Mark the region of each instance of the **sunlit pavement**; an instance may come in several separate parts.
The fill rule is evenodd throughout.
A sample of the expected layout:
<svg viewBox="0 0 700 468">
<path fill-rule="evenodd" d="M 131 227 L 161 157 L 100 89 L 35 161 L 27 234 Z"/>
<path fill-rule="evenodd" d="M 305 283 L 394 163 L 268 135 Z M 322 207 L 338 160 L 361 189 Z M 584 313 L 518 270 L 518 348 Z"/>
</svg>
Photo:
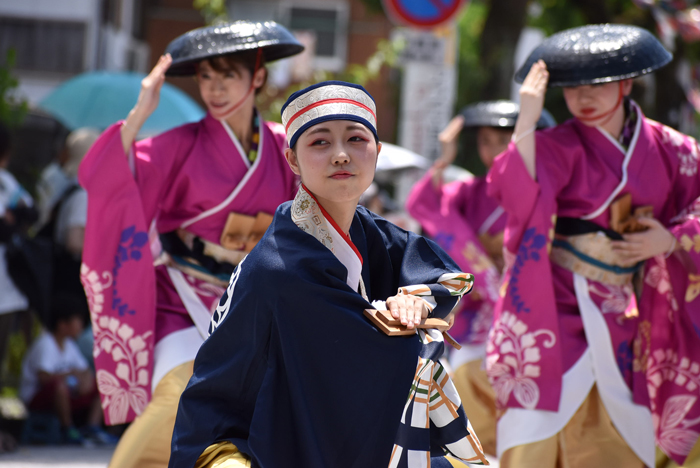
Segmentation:
<svg viewBox="0 0 700 468">
<path fill-rule="evenodd" d="M 0 454 L 0 468 L 106 468 L 113 451 L 115 447 L 77 447 L 55 446 L 23 446 L 16 452 L 9 454 Z M 498 468 L 499 464 L 493 457 L 489 457 L 492 467 Z"/>
<path fill-rule="evenodd" d="M 99 468 L 106 468 L 115 447 L 83 447 L 61 446 L 22 446 L 15 452 L 8 454 L 0 454 L 0 467 L 5 468 Z"/>
</svg>

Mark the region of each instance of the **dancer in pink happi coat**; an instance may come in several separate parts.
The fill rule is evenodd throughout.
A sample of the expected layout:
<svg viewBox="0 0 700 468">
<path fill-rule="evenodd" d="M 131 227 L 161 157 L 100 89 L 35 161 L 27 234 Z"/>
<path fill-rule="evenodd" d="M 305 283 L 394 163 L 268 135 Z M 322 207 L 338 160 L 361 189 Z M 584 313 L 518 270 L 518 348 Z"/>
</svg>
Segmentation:
<svg viewBox="0 0 700 468">
<path fill-rule="evenodd" d="M 119 443 L 110 467 L 166 467 L 179 397 L 191 374 L 194 357 L 207 335 L 212 313 L 235 265 L 249 252 L 267 228 L 278 205 L 294 197 L 298 182 L 284 160 L 285 130 L 281 125 L 263 121 L 255 108 L 255 93 L 266 83 L 266 62 L 296 54 L 304 49 L 287 30 L 274 23 L 255 24 L 243 21 L 194 30 L 174 40 L 149 76 L 143 80 L 138 102 L 125 120 L 108 128 L 88 153 L 79 171 L 80 181 L 89 194 L 88 219 L 81 276 L 89 300 L 95 339 L 94 353 L 102 404 L 108 425 L 134 421 Z M 141 126 L 158 105 L 159 92 L 166 75 L 195 75 L 208 112 L 204 120 L 179 127 L 158 136 L 135 142 Z"/>
<path fill-rule="evenodd" d="M 655 466 L 655 445 L 680 464 L 697 458 L 700 427 L 700 303 L 697 271 L 700 261 L 698 142 L 644 116 L 638 105 L 629 98 L 633 78 L 667 64 L 672 57 L 650 33 L 637 27 L 596 24 L 557 33 L 536 49 L 515 78 L 522 80 L 521 111 L 510 147 L 496 159 L 489 175 L 489 192 L 508 213 L 505 241 L 506 275 L 487 349 L 487 368 L 502 414 L 498 423 L 498 448 L 502 467 L 608 466 L 630 467 Z M 574 118 L 552 129 L 534 132 L 548 85 L 563 87 L 567 106 Z"/>
<path fill-rule="evenodd" d="M 481 102 L 467 107 L 451 121 L 439 136 L 442 149 L 441 156 L 421 180 L 413 187 L 406 204 L 406 209 L 421 225 L 425 232 L 439 243 L 461 267 L 473 273 L 476 279 L 472 294 L 464 298 L 450 333 L 462 346 L 461 350 L 451 349 L 449 360 L 455 372 L 454 381 L 486 453 L 496 455 L 496 415 L 495 396 L 483 367 L 487 337 L 493 316 L 493 309 L 497 299 L 500 276 L 503 265 L 503 233 L 506 223 L 506 215 L 495 199 L 488 196 L 485 175 L 443 184 L 443 172 L 456 158 L 458 138 L 464 128 L 475 129 L 479 157 L 487 170 L 492 166 L 495 157 L 507 149 L 520 107 L 512 101 L 501 100 Z M 543 128 L 555 125 L 555 120 L 544 110 L 537 127 Z"/>
</svg>

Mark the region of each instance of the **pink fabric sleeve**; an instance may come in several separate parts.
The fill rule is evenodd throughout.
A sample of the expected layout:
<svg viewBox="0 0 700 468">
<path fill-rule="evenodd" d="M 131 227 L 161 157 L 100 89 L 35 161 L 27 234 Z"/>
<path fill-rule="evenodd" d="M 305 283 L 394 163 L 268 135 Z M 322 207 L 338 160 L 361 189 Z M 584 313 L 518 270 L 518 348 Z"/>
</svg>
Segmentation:
<svg viewBox="0 0 700 468">
<path fill-rule="evenodd" d="M 700 403 L 697 398 L 700 379 L 698 364 L 700 360 L 700 253 L 700 184 L 698 180 L 698 148 L 695 140 L 656 123 L 657 142 L 666 152 L 666 159 L 670 164 L 672 180 L 671 208 L 677 215 L 666 224 L 681 246 L 668 260 L 661 255 L 647 260 L 644 269 L 644 286 L 640 303 L 640 325 L 635 347 L 645 359 L 641 368 L 635 370 L 634 378 L 640 380 L 647 390 L 653 417 L 660 422 L 655 428 L 656 441 L 659 448 L 679 465 L 683 465 L 686 457 L 697 442 L 700 431 Z"/>
<path fill-rule="evenodd" d="M 671 174 L 672 182 L 672 190 L 670 202 L 670 213 L 673 217 L 669 220 L 661 219 L 676 238 L 681 247 L 675 255 L 690 274 L 696 274 L 700 269 L 700 223 L 698 219 L 700 215 L 700 167 L 698 160 L 700 150 L 696 141 L 692 138 L 660 124 L 655 124 L 653 128 L 656 133 L 656 138 L 662 153 L 666 156 Z"/>
<path fill-rule="evenodd" d="M 667 262 L 674 289 L 685 291 L 685 309 L 699 336 L 700 334 L 700 275 L 700 221 L 700 166 L 698 162 L 699 149 L 697 143 L 693 138 L 683 135 L 683 142 L 679 145 L 673 144 L 668 156 L 675 166 L 672 200 L 675 206 L 675 210 L 678 214 L 668 222 L 670 232 L 675 236 L 680 247 L 673 256 L 678 260 L 678 264 L 671 261 Z M 681 135 L 674 130 L 663 128 L 666 132 L 676 136 Z"/>
<path fill-rule="evenodd" d="M 406 209 L 422 226 L 426 233 L 436 241 L 457 263 L 462 269 L 475 275 L 474 289 L 471 295 L 463 300 L 452 331 L 457 340 L 464 343 L 477 344 L 483 342 L 486 338 L 494 304 L 498 296 L 497 287 L 499 274 L 491 260 L 485 252 L 474 231 L 464 214 L 464 204 L 469 198 L 472 186 L 471 181 L 465 182 L 460 181 L 444 185 L 436 189 L 431 180 L 432 172 L 430 171 L 413 187 L 406 204 Z"/>
<path fill-rule="evenodd" d="M 561 341 L 557 337 L 559 319 L 557 313 L 551 267 L 548 255 L 553 216 L 556 212 L 556 193 L 552 187 L 550 173 L 542 168 L 542 151 L 544 147 L 538 137 L 537 182 L 530 176 L 515 145 L 511 143 L 506 151 L 497 157 L 487 177 L 489 195 L 497 200 L 509 215 L 504 235 L 506 272 L 503 279 L 502 295 L 496 304 L 492 329 L 487 347 L 486 368 L 497 398 L 497 408 L 502 409 L 508 407 L 558 411 L 563 369 Z M 547 334 L 552 339 L 545 345 L 540 345 L 536 367 L 526 371 L 508 343 L 507 336 L 523 335 L 525 331 Z"/>
<path fill-rule="evenodd" d="M 88 193 L 88 213 L 81 269 L 81 281 L 84 286 L 90 310 L 94 339 L 93 354 L 106 424 L 119 424 L 131 421 L 143 411 L 151 395 L 156 307 L 155 294 L 156 288 L 152 257 L 148 240 L 148 223 L 139 207 L 143 200 L 129 167 L 121 142 L 120 124 L 108 128 L 92 147 L 80 165 L 78 179 Z"/>
<path fill-rule="evenodd" d="M 515 217 L 522 223 L 526 222 L 531 214 L 540 191 L 539 184 L 530 175 L 515 144 L 511 142 L 507 150 L 496 158 L 487 176 L 488 188 L 488 194 L 497 200 L 507 213 Z"/>
<path fill-rule="evenodd" d="M 458 181 L 447 184 L 442 184 L 437 189 L 432 182 L 432 170 L 430 170 L 413 186 L 406 203 L 406 209 L 410 215 L 420 222 L 424 230 L 431 235 L 439 231 L 445 222 L 455 217 L 464 218 L 465 204 L 471 197 L 472 180 Z"/>
<path fill-rule="evenodd" d="M 179 127 L 154 137 L 134 142 L 129 155 L 124 154 L 120 131 L 122 122 L 117 122 L 106 130 L 91 148 L 81 165 L 79 176 L 80 184 L 91 193 L 95 192 L 105 194 L 121 189 L 103 178 L 96 178 L 95 174 L 99 173 L 99 167 L 106 164 L 127 167 L 133 164 L 134 178 L 138 187 L 143 209 L 144 217 L 149 224 L 158 208 L 159 201 L 163 199 L 164 193 L 171 186 L 168 182 L 172 180 L 189 153 L 196 136 L 196 123 Z"/>
<path fill-rule="evenodd" d="M 274 122 L 265 122 L 271 132 L 280 151 L 284 157 L 285 150 L 289 147 L 286 140 L 286 134 L 284 128 L 281 124 Z M 289 200 L 293 200 L 297 194 L 300 184 L 300 178 L 296 175 L 286 180 L 287 184 L 287 192 Z M 291 174 L 291 169 L 288 170 Z"/>
</svg>

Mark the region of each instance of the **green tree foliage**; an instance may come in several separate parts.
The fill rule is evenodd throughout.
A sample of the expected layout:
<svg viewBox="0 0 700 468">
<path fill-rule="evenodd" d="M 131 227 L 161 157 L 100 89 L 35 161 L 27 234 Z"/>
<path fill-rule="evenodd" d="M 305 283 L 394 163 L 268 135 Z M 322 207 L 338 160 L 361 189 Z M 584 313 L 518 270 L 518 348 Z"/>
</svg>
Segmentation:
<svg viewBox="0 0 700 468">
<path fill-rule="evenodd" d="M 478 101 L 509 97 L 511 78 L 515 72 L 512 68 L 513 53 L 522 26 L 539 28 L 548 36 L 562 30 L 587 24 L 614 23 L 638 25 L 656 33 L 656 24 L 650 11 L 637 7 L 631 0 L 471 0 L 458 16 L 459 44 L 458 87 L 455 113 L 467 105 Z M 646 115 L 673 126 L 678 126 L 679 108 L 687 103 L 685 93 L 677 83 L 676 75 L 680 61 L 687 60 L 692 64 L 700 63 L 700 42 L 686 44 L 677 38 L 674 53 L 674 62 L 655 73 L 657 85 L 653 94 L 645 96 L 644 81 L 638 81 L 633 90 L 633 98 L 641 102 Z M 462 136 L 460 153 L 457 163 L 478 174 L 485 172 L 476 154 L 475 132 L 464 131 Z M 560 122 L 570 118 L 561 90 L 555 88 L 548 91 L 545 105 Z M 524 7 L 524 21 L 518 17 Z M 508 32 L 510 37 L 504 37 L 504 32 Z"/>
<path fill-rule="evenodd" d="M 342 72 L 336 73 L 320 70 L 315 71 L 309 80 L 293 84 L 285 89 L 283 94 L 269 85 L 264 94 L 259 97 L 264 120 L 280 122 L 281 109 L 289 95 L 312 84 L 327 80 L 340 80 L 355 83 L 364 86 L 369 82 L 377 78 L 381 71 L 398 65 L 399 54 L 405 45 L 402 40 L 391 41 L 383 40 L 378 43 L 376 51 L 369 58 L 365 64 L 351 64 Z"/>
<path fill-rule="evenodd" d="M 639 8 L 631 0 L 539 0 L 535 6 L 531 9 L 531 13 L 528 17 L 528 25 L 542 29 L 548 35 L 569 28 L 589 24 L 612 23 L 633 24 L 645 27 L 654 27 L 650 22 L 651 18 L 647 11 Z"/>
<path fill-rule="evenodd" d="M 224 21 L 228 20 L 228 16 L 226 8 L 226 0 L 193 0 L 193 7 L 200 11 L 207 24 L 212 24 L 219 21 Z"/>
<path fill-rule="evenodd" d="M 361 1 L 365 6 L 366 7 L 368 12 L 376 14 L 381 13 L 383 13 L 383 9 L 382 0 L 361 0 Z"/>
<path fill-rule="evenodd" d="M 481 66 L 480 62 L 481 36 L 488 11 L 488 0 L 472 0 L 462 11 L 457 19 L 459 48 L 458 67 L 458 87 L 456 108 L 460 109 L 468 104 L 482 99 L 482 90 L 487 79 L 487 73 Z"/>
<path fill-rule="evenodd" d="M 22 99 L 18 99 L 13 93 L 19 84 L 17 79 L 13 76 L 12 71 L 16 58 L 14 49 L 8 49 L 5 58 L 4 63 L 0 63 L 0 121 L 11 127 L 15 127 L 19 125 L 28 110 L 28 105 L 26 101 Z"/>
<path fill-rule="evenodd" d="M 656 33 L 656 23 L 650 11 L 638 7 L 631 0 L 539 0 L 531 10 L 532 14 L 528 18 L 528 25 L 542 29 L 548 35 L 569 28 L 590 24 L 613 23 L 637 25 Z M 677 38 L 675 46 L 673 62 L 654 74 L 657 83 L 663 83 L 663 86 L 656 86 L 654 94 L 650 96 L 644 96 L 644 82 L 638 80 L 633 91 L 633 98 L 641 101 L 645 114 L 664 123 L 675 127 L 679 125 L 679 109 L 687 103 L 685 92 L 677 81 L 678 66 L 686 59 L 692 64 L 697 64 L 700 59 L 700 43 L 685 43 Z M 569 117 L 560 92 L 548 93 L 546 104 L 558 120 Z"/>
</svg>

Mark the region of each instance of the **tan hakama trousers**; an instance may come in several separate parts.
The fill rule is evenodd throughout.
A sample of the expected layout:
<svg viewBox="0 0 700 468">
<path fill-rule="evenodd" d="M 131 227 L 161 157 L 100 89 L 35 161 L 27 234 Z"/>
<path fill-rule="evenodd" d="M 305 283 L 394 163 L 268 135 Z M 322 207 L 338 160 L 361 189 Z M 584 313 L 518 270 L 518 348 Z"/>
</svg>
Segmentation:
<svg viewBox="0 0 700 468">
<path fill-rule="evenodd" d="M 700 468 L 700 440 L 698 440 L 693 447 L 687 457 L 683 465 L 678 465 L 673 461 L 664 453 L 661 450 L 657 449 L 656 456 L 656 468 Z"/>
<path fill-rule="evenodd" d="M 601 400 L 595 384 L 589 394 L 572 418 L 560 432 L 547 439 L 511 448 L 504 453 L 500 461 L 501 468 L 580 468 L 603 467 L 628 468 L 644 468 L 644 464 L 635 454 L 616 430 Z"/>
<path fill-rule="evenodd" d="M 495 393 L 489 382 L 486 371 L 482 367 L 483 360 L 479 359 L 464 363 L 454 372 L 453 381 L 458 392 L 465 412 L 482 446 L 484 453 L 496 456 L 496 416 Z"/>
<path fill-rule="evenodd" d="M 109 468 L 166 468 L 170 458 L 172 436 L 180 397 L 193 373 L 193 361 L 189 361 L 176 367 L 166 374 L 158 384 L 149 403 L 142 414 L 137 417 L 122 436 L 109 464 Z"/>
</svg>

